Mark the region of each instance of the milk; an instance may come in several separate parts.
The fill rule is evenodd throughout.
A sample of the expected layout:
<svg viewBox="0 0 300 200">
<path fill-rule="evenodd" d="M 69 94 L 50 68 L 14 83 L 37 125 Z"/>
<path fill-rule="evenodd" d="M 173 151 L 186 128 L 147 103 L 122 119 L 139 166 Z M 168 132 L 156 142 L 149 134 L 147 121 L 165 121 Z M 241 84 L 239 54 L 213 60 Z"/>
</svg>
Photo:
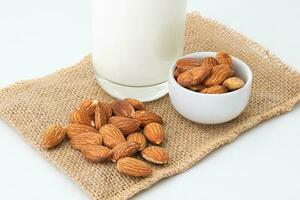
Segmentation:
<svg viewBox="0 0 300 200">
<path fill-rule="evenodd" d="M 184 39 L 184 31 L 186 4 L 186 0 L 92 0 L 92 20 L 93 48 L 92 52 L 95 71 L 97 76 L 118 84 L 128 86 L 149 86 L 165 82 L 168 76 L 168 70 L 174 60 L 183 55 Z"/>
</svg>

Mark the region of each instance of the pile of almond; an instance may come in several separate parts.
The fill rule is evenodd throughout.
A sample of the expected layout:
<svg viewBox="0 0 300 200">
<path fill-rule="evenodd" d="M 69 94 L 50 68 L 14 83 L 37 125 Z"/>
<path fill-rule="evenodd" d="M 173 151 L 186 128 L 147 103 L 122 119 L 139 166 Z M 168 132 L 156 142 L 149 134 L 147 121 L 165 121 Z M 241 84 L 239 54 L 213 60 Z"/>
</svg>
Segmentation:
<svg viewBox="0 0 300 200">
<path fill-rule="evenodd" d="M 67 136 L 71 145 L 74 149 L 79 150 L 84 157 L 89 161 L 95 163 L 111 160 L 117 163 L 116 167 L 118 171 L 130 176 L 143 177 L 150 175 L 152 172 L 152 168 L 143 161 L 132 157 L 140 153 L 141 157 L 147 161 L 156 164 L 164 164 L 168 163 L 169 157 L 167 152 L 162 147 L 156 146 L 162 144 L 164 137 L 163 122 L 161 117 L 154 113 L 145 110 L 145 105 L 139 101 L 135 99 L 128 98 L 123 100 L 116 100 L 111 103 L 101 102 L 94 100 L 86 100 L 79 105 L 71 115 L 70 119 L 70 123 L 66 128 L 59 125 L 52 125 L 45 131 L 42 137 L 41 147 L 45 149 L 49 149 L 57 146 L 63 142 Z"/>
<path fill-rule="evenodd" d="M 232 67 L 233 62 L 231 57 L 228 53 L 224 52 L 218 52 L 216 58 L 212 57 L 207 57 L 203 59 L 197 58 L 185 58 L 181 59 L 176 62 L 176 68 L 174 74 L 174 76 L 178 83 L 182 86 L 193 91 L 208 94 L 220 94 L 225 93 L 239 89 L 244 86 L 244 81 L 240 78 L 235 76 L 234 77 L 235 73 Z"/>
</svg>

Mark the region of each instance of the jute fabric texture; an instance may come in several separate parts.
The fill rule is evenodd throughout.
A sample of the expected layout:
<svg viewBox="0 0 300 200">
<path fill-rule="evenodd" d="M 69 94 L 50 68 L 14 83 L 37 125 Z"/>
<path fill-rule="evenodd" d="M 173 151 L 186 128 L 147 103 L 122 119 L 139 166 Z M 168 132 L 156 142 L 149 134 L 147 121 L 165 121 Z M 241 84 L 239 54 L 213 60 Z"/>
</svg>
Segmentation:
<svg viewBox="0 0 300 200">
<path fill-rule="evenodd" d="M 114 100 L 100 88 L 95 80 L 90 56 L 85 57 L 81 62 L 71 67 L 66 68 L 45 77 L 17 83 L 1 90 L 0 95 L 0 117 L 6 121 L 17 130 L 26 141 L 52 163 L 63 171 L 95 200 L 105 199 L 112 200 L 128 199 L 140 191 L 152 185 L 162 179 L 187 170 L 209 153 L 223 145 L 231 142 L 244 131 L 272 117 L 290 111 L 300 98 L 300 75 L 284 64 L 267 50 L 233 30 L 217 22 L 202 17 L 197 13 L 192 13 L 187 16 L 186 29 L 186 38 L 185 53 L 200 51 L 215 51 L 224 50 L 245 61 L 251 68 L 254 74 L 253 89 L 249 105 L 246 109 L 236 120 L 220 125 L 200 125 L 186 120 L 174 111 L 170 103 L 168 96 L 156 101 L 147 104 L 148 109 L 154 111 L 163 117 L 165 124 L 166 139 L 163 145 L 168 151 L 170 155 L 170 163 L 163 167 L 152 165 L 154 172 L 150 177 L 142 179 L 128 177 L 117 172 L 114 164 L 110 162 L 103 164 L 91 164 L 82 157 L 79 152 L 72 149 L 68 143 L 64 142 L 61 146 L 50 151 L 43 151 L 39 145 L 42 131 L 50 125 L 58 123 L 64 125 L 68 124 L 69 114 L 84 99 L 93 98 L 105 101 Z"/>
</svg>

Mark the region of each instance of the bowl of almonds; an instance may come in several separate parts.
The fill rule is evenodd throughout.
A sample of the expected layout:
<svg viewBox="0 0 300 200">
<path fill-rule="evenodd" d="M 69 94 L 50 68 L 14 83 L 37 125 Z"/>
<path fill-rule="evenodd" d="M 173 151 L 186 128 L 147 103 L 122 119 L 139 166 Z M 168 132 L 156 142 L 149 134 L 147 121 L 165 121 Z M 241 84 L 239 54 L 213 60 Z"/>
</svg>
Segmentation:
<svg viewBox="0 0 300 200">
<path fill-rule="evenodd" d="M 240 115 L 247 105 L 250 97 L 253 77 L 252 73 L 248 65 L 241 60 L 222 51 L 223 52 L 198 52 L 187 55 L 177 60 L 171 67 L 169 73 L 169 96 L 172 104 L 176 111 L 184 117 L 196 123 L 209 124 L 218 124 L 227 122 L 235 118 Z"/>
</svg>

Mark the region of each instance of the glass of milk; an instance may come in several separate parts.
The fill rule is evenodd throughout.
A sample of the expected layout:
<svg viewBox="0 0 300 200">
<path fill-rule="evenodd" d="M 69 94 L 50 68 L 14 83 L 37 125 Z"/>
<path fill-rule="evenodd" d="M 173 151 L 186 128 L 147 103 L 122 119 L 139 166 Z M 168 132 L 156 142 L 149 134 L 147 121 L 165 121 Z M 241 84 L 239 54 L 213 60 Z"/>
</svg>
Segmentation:
<svg viewBox="0 0 300 200">
<path fill-rule="evenodd" d="M 144 102 L 155 100 L 167 94 L 168 90 L 168 70 L 172 63 L 183 54 L 184 42 L 186 8 L 187 0 L 92 0 L 92 40 L 93 44 L 92 55 L 96 78 L 100 86 L 107 92 L 114 97 L 121 99 L 127 97 L 136 98 Z"/>
</svg>

